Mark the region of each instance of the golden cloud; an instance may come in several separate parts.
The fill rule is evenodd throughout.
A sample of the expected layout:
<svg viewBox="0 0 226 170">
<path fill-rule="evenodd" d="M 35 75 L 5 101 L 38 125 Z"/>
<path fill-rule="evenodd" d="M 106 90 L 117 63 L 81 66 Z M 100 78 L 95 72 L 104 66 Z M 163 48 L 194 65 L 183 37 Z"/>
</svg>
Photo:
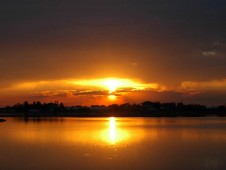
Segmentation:
<svg viewBox="0 0 226 170">
<path fill-rule="evenodd" d="M 156 83 L 144 83 L 140 81 L 136 80 L 129 79 L 115 78 L 104 78 L 100 79 L 83 79 L 75 80 L 71 79 L 63 80 L 58 80 L 38 81 L 22 82 L 13 84 L 7 88 L 0 90 L 1 92 L 5 92 L 5 94 L 29 94 L 32 96 L 38 95 L 43 96 L 56 96 L 61 95 L 59 96 L 78 95 L 106 95 L 114 93 L 115 95 L 123 94 L 135 91 L 146 90 L 152 90 L 161 91 L 165 89 L 165 87 Z"/>
<path fill-rule="evenodd" d="M 207 91 L 226 91 L 226 79 L 221 79 L 223 80 L 219 80 L 203 81 L 199 82 L 193 81 L 186 81 L 181 83 L 180 88 L 181 90 L 190 91 L 196 91 L 200 92 Z"/>
</svg>

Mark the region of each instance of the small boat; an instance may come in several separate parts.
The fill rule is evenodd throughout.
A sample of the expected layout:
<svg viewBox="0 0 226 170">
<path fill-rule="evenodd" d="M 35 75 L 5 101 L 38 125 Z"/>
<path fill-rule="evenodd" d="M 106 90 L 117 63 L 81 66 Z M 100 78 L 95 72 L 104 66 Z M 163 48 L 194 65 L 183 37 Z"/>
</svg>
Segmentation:
<svg viewBox="0 0 226 170">
<path fill-rule="evenodd" d="M 5 122 L 7 120 L 4 119 L 0 119 L 0 122 Z"/>
</svg>

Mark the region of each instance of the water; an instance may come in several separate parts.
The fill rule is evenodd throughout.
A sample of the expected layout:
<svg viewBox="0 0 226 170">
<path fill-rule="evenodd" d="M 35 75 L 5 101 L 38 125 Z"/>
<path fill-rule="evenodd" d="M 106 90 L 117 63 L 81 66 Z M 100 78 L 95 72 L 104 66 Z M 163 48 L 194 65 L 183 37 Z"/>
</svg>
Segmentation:
<svg viewBox="0 0 226 170">
<path fill-rule="evenodd" d="M 47 170 L 51 169 L 68 170 L 72 169 L 87 170 L 85 169 L 100 170 L 104 169 L 113 170 L 151 170 L 177 169 L 194 170 L 203 170 L 226 169 L 226 118 L 48 118 L 36 119 L 4 118 L 8 121 L 0 123 L 0 170 L 18 169 L 27 170 Z"/>
</svg>

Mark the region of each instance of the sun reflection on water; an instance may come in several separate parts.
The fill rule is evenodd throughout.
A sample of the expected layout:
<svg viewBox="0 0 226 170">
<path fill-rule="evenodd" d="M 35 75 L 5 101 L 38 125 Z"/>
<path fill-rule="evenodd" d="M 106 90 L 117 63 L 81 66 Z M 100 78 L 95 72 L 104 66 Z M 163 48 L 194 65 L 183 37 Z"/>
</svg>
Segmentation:
<svg viewBox="0 0 226 170">
<path fill-rule="evenodd" d="M 30 121 L 25 124 L 21 123 L 19 124 L 15 124 L 17 131 L 12 129 L 12 133 L 9 134 L 16 140 L 19 140 L 25 142 L 41 142 L 48 143 L 48 142 L 52 143 L 51 139 L 58 139 L 53 142 L 66 143 L 82 143 L 94 145 L 104 145 L 102 146 L 111 145 L 119 146 L 131 144 L 139 141 L 144 138 L 145 134 L 142 128 L 133 127 L 130 125 L 134 125 L 135 122 L 130 120 L 120 118 L 111 117 L 107 118 L 94 118 L 72 119 L 74 118 L 69 119 L 65 118 L 63 122 L 54 122 L 42 121 L 38 124 L 34 122 Z M 138 121 L 140 125 L 143 123 Z"/>
<path fill-rule="evenodd" d="M 116 127 L 115 118 L 114 117 L 110 117 L 109 120 L 109 135 L 111 143 L 115 143 L 116 139 Z"/>
<path fill-rule="evenodd" d="M 129 132 L 125 129 L 120 128 L 120 124 L 118 123 L 116 118 L 114 117 L 110 117 L 108 122 L 108 126 L 103 132 L 101 135 L 102 140 L 106 143 L 113 145 L 114 144 L 118 144 L 129 139 L 130 137 Z"/>
</svg>

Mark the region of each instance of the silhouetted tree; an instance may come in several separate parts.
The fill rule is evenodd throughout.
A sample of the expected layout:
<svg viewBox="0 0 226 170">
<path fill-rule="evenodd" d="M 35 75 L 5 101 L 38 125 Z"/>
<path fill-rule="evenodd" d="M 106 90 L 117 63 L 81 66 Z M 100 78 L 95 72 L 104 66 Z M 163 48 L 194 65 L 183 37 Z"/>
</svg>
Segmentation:
<svg viewBox="0 0 226 170">
<path fill-rule="evenodd" d="M 23 110 L 24 112 L 28 112 L 30 107 L 28 101 L 25 101 L 23 104 Z"/>
</svg>

